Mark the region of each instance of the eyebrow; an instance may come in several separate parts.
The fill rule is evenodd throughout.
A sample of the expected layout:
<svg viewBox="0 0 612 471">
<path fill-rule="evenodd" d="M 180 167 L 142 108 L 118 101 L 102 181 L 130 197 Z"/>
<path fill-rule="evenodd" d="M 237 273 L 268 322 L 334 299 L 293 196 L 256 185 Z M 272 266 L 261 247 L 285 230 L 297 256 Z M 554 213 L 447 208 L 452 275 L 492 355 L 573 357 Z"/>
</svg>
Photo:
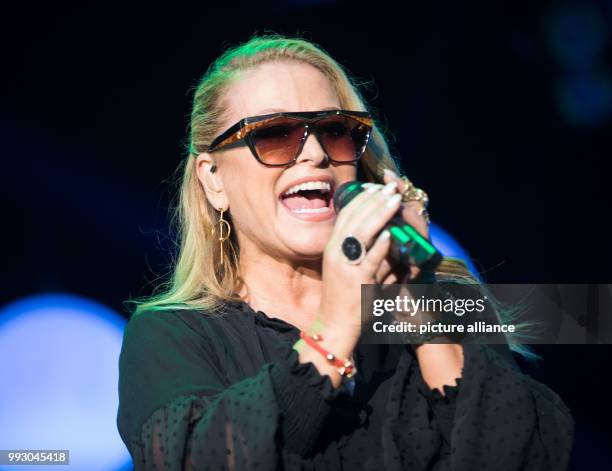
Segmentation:
<svg viewBox="0 0 612 471">
<path fill-rule="evenodd" d="M 259 115 L 263 115 L 268 113 L 285 112 L 289 112 L 289 110 L 287 110 L 279 108 L 267 108 L 263 110 L 261 110 L 256 114 Z M 320 111 L 333 110 L 340 110 L 340 108 L 336 106 L 330 106 L 319 109 Z"/>
</svg>

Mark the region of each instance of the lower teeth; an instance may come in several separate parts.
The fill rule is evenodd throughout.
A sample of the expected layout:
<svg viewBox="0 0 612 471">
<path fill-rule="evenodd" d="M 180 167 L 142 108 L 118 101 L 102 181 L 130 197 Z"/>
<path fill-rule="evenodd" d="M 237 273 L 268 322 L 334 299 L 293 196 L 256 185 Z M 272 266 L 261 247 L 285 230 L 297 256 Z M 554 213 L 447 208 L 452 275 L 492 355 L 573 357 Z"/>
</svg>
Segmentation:
<svg viewBox="0 0 612 471">
<path fill-rule="evenodd" d="M 307 208 L 293 209 L 292 212 L 297 213 L 320 213 L 328 211 L 330 209 L 327 207 L 322 207 L 320 208 L 313 209 L 311 208 Z"/>
</svg>

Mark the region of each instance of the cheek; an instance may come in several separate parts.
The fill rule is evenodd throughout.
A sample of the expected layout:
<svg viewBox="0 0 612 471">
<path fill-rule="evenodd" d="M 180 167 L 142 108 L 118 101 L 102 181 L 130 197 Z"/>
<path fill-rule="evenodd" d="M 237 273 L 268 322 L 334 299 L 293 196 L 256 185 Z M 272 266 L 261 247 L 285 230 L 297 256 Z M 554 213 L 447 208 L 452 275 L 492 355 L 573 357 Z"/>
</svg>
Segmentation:
<svg viewBox="0 0 612 471">
<path fill-rule="evenodd" d="M 335 169 L 335 178 L 338 186 L 349 181 L 353 181 L 356 180 L 358 175 L 357 166 L 353 165 L 348 165 L 346 166 L 341 166 Z"/>
<path fill-rule="evenodd" d="M 274 183 L 278 176 L 274 169 L 265 168 L 253 158 L 247 149 L 246 154 L 242 152 L 227 156 L 227 164 L 223 169 L 227 176 L 224 180 L 225 192 L 229 203 L 230 211 L 238 226 L 246 227 L 251 225 L 258 220 L 265 220 L 274 215 Z"/>
<path fill-rule="evenodd" d="M 241 185 L 236 189 L 232 199 L 236 202 L 234 205 L 235 211 L 240 214 L 241 218 L 246 221 L 265 221 L 274 215 L 274 203 L 272 190 L 262 185 L 261 184 Z"/>
<path fill-rule="evenodd" d="M 358 163 L 352 163 L 354 164 L 341 165 L 335 168 L 335 170 L 339 177 L 343 177 L 349 180 L 353 180 L 357 177 L 358 171 Z"/>
</svg>

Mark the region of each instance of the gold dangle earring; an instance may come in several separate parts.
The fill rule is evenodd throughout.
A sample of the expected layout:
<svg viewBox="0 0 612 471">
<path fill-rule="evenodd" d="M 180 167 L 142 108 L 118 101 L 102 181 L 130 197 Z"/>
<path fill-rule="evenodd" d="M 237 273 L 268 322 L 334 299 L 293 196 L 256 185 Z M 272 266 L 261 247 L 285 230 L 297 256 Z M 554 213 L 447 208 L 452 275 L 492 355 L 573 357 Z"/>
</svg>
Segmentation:
<svg viewBox="0 0 612 471">
<path fill-rule="evenodd" d="M 221 259 L 220 264 L 223 265 L 223 259 L 224 261 L 223 252 L 223 245 L 224 241 L 228 239 L 230 235 L 231 231 L 231 227 L 228 221 L 223 218 L 225 210 L 221 208 L 217 210 L 220 211 L 220 217 L 218 222 L 219 226 L 219 237 L 218 239 L 220 243 L 220 257 Z M 211 231 L 211 235 L 214 235 L 215 231 L 215 227 L 213 226 Z"/>
</svg>

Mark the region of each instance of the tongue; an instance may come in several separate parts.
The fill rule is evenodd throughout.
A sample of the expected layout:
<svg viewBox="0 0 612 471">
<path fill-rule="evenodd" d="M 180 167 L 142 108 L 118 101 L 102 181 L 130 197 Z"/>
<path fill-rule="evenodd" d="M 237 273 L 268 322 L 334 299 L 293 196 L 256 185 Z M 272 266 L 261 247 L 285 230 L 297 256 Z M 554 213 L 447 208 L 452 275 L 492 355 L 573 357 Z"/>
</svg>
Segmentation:
<svg viewBox="0 0 612 471">
<path fill-rule="evenodd" d="M 283 202 L 285 206 L 292 210 L 301 209 L 316 209 L 328 206 L 327 205 L 327 200 L 322 195 L 315 193 L 305 193 L 301 194 L 294 194 L 290 196 L 283 198 Z"/>
</svg>

